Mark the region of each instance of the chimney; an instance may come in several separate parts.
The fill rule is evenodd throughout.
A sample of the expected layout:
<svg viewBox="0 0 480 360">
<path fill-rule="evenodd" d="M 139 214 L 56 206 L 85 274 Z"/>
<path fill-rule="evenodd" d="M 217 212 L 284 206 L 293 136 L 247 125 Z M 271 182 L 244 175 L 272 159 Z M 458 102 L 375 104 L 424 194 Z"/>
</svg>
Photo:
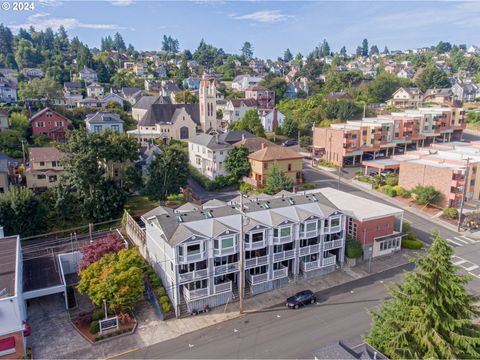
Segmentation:
<svg viewBox="0 0 480 360">
<path fill-rule="evenodd" d="M 265 149 L 267 147 L 265 143 L 262 142 L 261 145 L 261 149 Z"/>
</svg>

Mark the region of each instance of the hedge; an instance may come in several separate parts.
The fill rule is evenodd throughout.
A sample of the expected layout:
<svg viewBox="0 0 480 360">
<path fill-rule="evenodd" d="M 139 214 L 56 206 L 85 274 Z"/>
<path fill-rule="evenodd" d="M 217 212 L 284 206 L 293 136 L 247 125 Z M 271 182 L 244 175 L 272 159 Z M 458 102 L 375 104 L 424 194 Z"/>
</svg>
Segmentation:
<svg viewBox="0 0 480 360">
<path fill-rule="evenodd" d="M 239 179 L 233 177 L 228 175 L 227 176 L 219 175 L 214 179 L 216 180 L 211 180 L 205 176 L 201 174 L 198 170 L 191 166 L 189 168 L 190 176 L 197 182 L 205 189 L 209 191 L 212 191 L 224 188 L 224 187 L 238 184 Z"/>
<path fill-rule="evenodd" d="M 386 185 L 382 187 L 382 191 L 387 195 L 390 197 L 394 197 L 398 194 L 396 192 L 391 185 Z"/>
<path fill-rule="evenodd" d="M 401 244 L 402 248 L 408 249 L 417 250 L 421 249 L 423 247 L 423 243 L 421 241 L 417 240 L 413 240 L 406 238 L 402 238 Z"/>
<path fill-rule="evenodd" d="M 444 208 L 443 211 L 443 215 L 451 219 L 458 219 L 458 214 L 459 216 L 458 210 L 455 208 Z"/>
<path fill-rule="evenodd" d="M 347 257 L 354 258 L 358 258 L 362 256 L 363 254 L 363 250 L 361 245 L 358 241 L 354 240 L 347 240 L 346 243 L 345 250 L 345 254 Z"/>
<path fill-rule="evenodd" d="M 91 334 L 95 334 L 99 332 L 100 328 L 99 323 L 98 321 L 93 321 L 90 323 L 89 330 Z"/>
</svg>

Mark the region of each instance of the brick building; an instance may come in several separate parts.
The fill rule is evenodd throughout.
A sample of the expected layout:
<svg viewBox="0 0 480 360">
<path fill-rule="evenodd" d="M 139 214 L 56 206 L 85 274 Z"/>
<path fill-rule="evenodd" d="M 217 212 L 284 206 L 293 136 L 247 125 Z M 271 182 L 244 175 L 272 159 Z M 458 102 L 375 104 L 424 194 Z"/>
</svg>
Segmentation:
<svg viewBox="0 0 480 360">
<path fill-rule="evenodd" d="M 245 99 L 256 99 L 257 103 L 259 109 L 273 109 L 275 106 L 275 91 L 266 89 L 266 88 L 259 85 L 250 87 L 245 90 Z"/>
<path fill-rule="evenodd" d="M 47 134 L 49 141 L 65 141 L 65 135 L 67 128 L 68 130 L 69 121 L 67 118 L 60 114 L 47 107 L 44 109 L 38 112 L 30 118 L 30 122 L 32 127 L 32 136 L 43 134 Z"/>
</svg>

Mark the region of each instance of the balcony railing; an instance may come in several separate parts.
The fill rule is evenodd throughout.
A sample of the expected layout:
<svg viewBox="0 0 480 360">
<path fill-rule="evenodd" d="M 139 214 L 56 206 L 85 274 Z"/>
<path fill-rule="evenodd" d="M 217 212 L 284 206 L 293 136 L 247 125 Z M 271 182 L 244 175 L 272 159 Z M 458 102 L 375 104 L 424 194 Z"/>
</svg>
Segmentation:
<svg viewBox="0 0 480 360">
<path fill-rule="evenodd" d="M 339 225 L 337 226 L 331 226 L 327 228 L 325 228 L 325 233 L 333 233 L 340 232 L 341 230 L 341 226 Z"/>
<path fill-rule="evenodd" d="M 320 260 L 317 260 L 308 262 L 301 261 L 301 267 L 304 272 L 307 271 L 315 270 L 321 268 L 321 262 Z"/>
<path fill-rule="evenodd" d="M 215 275 L 219 275 L 224 274 L 231 272 L 237 271 L 239 268 L 239 264 L 237 263 L 229 263 L 231 264 L 227 264 L 216 266 L 214 267 L 214 271 Z"/>
<path fill-rule="evenodd" d="M 307 246 L 303 247 L 300 247 L 299 251 L 299 255 L 301 256 L 308 255 L 315 253 L 318 253 L 320 250 L 320 244 L 316 244 Z"/>
<path fill-rule="evenodd" d="M 292 241 L 293 241 L 293 239 L 292 235 L 289 235 L 285 236 L 274 236 L 273 239 L 273 243 L 276 245 L 288 243 Z"/>
<path fill-rule="evenodd" d="M 228 282 L 223 283 L 215 285 L 214 286 L 214 290 L 215 294 L 217 294 L 227 292 L 231 292 L 232 290 L 232 282 L 230 281 Z"/>
<path fill-rule="evenodd" d="M 301 238 L 312 238 L 318 236 L 318 230 L 313 230 L 311 231 L 305 231 L 300 233 Z"/>
<path fill-rule="evenodd" d="M 249 242 L 245 241 L 245 246 L 244 244 L 245 250 L 247 250 L 248 251 L 260 249 L 266 247 L 266 240 L 264 239 L 261 241 L 253 242 Z"/>
<path fill-rule="evenodd" d="M 265 273 L 253 275 L 247 273 L 247 281 L 252 285 L 254 285 L 266 282 L 268 281 L 268 273 Z"/>
<path fill-rule="evenodd" d="M 282 267 L 281 269 L 273 270 L 273 278 L 274 280 L 286 277 L 288 276 L 288 267 Z"/>
<path fill-rule="evenodd" d="M 181 263 L 188 263 L 192 262 L 201 261 L 205 259 L 207 255 L 207 252 L 205 251 L 201 251 L 193 254 L 182 255 L 178 255 L 178 262 Z"/>
<path fill-rule="evenodd" d="M 259 256 L 261 257 L 257 257 L 245 260 L 245 269 L 247 269 L 260 266 L 265 265 L 268 263 L 268 256 Z"/>
<path fill-rule="evenodd" d="M 181 282 L 185 282 L 202 279 L 202 278 L 206 277 L 208 272 L 207 269 L 202 269 L 200 270 L 192 271 L 184 273 L 180 273 L 179 276 L 180 283 Z"/>
<path fill-rule="evenodd" d="M 186 301 L 188 302 L 194 300 L 206 297 L 209 295 L 209 291 L 207 286 L 207 288 L 202 288 L 193 290 L 189 290 L 186 286 L 183 289 L 184 296 Z"/>
<path fill-rule="evenodd" d="M 324 249 L 327 250 L 335 248 L 340 247 L 343 245 L 343 240 L 341 239 L 336 240 L 328 241 L 324 242 Z"/>
<path fill-rule="evenodd" d="M 323 266 L 328 266 L 332 265 L 336 263 L 336 256 L 334 255 L 332 256 L 330 256 L 323 259 Z"/>
<path fill-rule="evenodd" d="M 218 256 L 219 257 L 224 256 L 231 255 L 238 252 L 238 245 L 235 244 L 234 246 L 226 248 L 218 249 L 213 249 L 214 256 Z"/>
<path fill-rule="evenodd" d="M 273 256 L 274 262 L 277 262 L 291 259 L 295 257 L 295 253 L 293 249 L 292 250 L 282 251 L 283 252 L 274 253 Z"/>
</svg>

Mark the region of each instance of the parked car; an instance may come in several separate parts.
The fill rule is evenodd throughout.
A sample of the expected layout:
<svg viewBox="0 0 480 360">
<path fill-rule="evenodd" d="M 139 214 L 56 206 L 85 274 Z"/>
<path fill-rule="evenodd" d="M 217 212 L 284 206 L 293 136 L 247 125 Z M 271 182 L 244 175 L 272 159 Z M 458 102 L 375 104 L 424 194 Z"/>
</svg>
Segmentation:
<svg viewBox="0 0 480 360">
<path fill-rule="evenodd" d="M 368 160 L 373 160 L 373 155 L 371 154 L 363 154 L 363 160 L 370 161 Z"/>
<path fill-rule="evenodd" d="M 315 295 L 312 291 L 308 290 L 304 290 L 290 297 L 286 300 L 286 304 L 287 308 L 297 309 L 301 306 L 305 306 L 309 304 L 314 304 L 317 300 Z"/>
<path fill-rule="evenodd" d="M 288 139 L 282 143 L 282 146 L 286 146 L 286 147 L 290 146 L 297 145 L 297 140 L 295 139 Z"/>
</svg>

